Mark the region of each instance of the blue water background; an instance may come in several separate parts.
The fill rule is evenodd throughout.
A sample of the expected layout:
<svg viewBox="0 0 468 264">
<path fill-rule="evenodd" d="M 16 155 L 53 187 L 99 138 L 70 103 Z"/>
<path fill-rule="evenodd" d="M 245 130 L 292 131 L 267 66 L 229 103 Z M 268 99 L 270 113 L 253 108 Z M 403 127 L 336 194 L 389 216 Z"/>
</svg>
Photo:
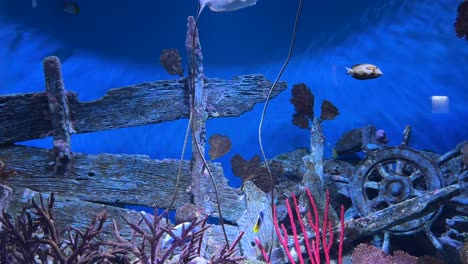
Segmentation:
<svg viewBox="0 0 468 264">
<path fill-rule="evenodd" d="M 413 127 L 411 146 L 443 153 L 455 147 L 460 141 L 468 139 L 468 42 L 455 36 L 453 25 L 459 0 L 430 0 L 407 1 L 403 0 L 349 1 L 342 0 L 316 1 L 305 0 L 297 34 L 297 42 L 292 59 L 282 78 L 288 85 L 288 90 L 272 100 L 268 110 L 263 131 L 263 142 L 268 157 L 310 145 L 308 132 L 291 124 L 293 108 L 289 102 L 291 85 L 302 81 L 312 89 L 316 99 L 316 114 L 323 99 L 331 100 L 341 111 L 336 120 L 323 122 L 326 139 L 326 156 L 330 157 L 332 147 L 344 131 L 372 123 L 387 132 L 391 145 L 399 145 L 405 124 Z M 172 78 L 159 65 L 159 55 L 162 49 L 177 48 L 184 53 L 187 16 L 196 14 L 197 0 L 137 1 L 108 0 L 94 1 L 77 0 L 82 12 L 76 17 L 62 12 L 63 1 L 51 0 L 37 0 L 38 6 L 33 10 L 30 1 L 13 1 L 1 0 L 0 5 L 0 94 L 4 94 L 45 91 L 41 60 L 46 56 L 56 55 L 61 58 L 66 89 L 78 92 L 81 101 L 97 100 L 110 89 L 143 82 Z M 287 54 L 298 1 L 260 0 L 256 6 L 229 13 L 215 13 L 205 10 L 201 16 L 199 26 L 206 76 L 225 78 L 240 74 L 263 73 L 271 80 L 275 78 Z M 76 135 L 71 138 L 73 152 L 144 154 L 156 159 L 180 157 L 187 120 L 178 120 L 161 124 Z M 230 136 L 233 142 L 232 152 L 220 159 L 231 186 L 240 186 L 240 179 L 232 175 L 229 161 L 234 154 L 239 154 L 248 159 L 259 152 L 257 132 L 262 103 L 239 118 L 221 118 L 208 121 L 208 135 L 218 133 Z M 376 80 L 360 81 L 347 76 L 344 68 L 357 63 L 374 63 L 383 70 L 384 76 Z M 432 113 L 430 97 L 435 95 L 449 96 L 449 113 Z M 51 148 L 51 138 L 25 142 L 29 145 Z M 185 158 L 190 159 L 190 148 Z"/>
</svg>

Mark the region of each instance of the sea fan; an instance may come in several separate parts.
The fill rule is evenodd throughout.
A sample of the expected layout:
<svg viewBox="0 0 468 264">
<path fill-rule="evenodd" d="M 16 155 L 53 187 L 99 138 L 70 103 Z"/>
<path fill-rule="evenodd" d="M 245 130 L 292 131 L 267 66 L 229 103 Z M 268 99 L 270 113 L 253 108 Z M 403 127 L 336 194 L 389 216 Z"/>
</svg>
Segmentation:
<svg viewBox="0 0 468 264">
<path fill-rule="evenodd" d="M 273 186 L 271 179 L 268 172 L 266 168 L 261 166 L 260 156 L 256 155 L 250 160 L 246 160 L 242 158 L 238 153 L 237 155 L 233 156 L 231 160 L 231 165 L 233 173 L 237 176 L 242 178 L 243 183 L 246 181 L 251 181 L 259 188 L 264 192 L 268 192 L 272 190 Z"/>
<path fill-rule="evenodd" d="M 337 107 L 333 105 L 330 101 L 326 100 L 325 99 L 322 103 L 321 110 L 321 114 L 320 119 L 321 121 L 326 120 L 333 120 L 339 113 L 339 111 Z"/>
<path fill-rule="evenodd" d="M 213 134 L 209 139 L 210 148 L 209 153 L 210 159 L 213 160 L 225 155 L 231 149 L 232 145 L 232 143 L 229 137 L 217 134 Z"/>
<path fill-rule="evenodd" d="M 468 1 L 465 0 L 464 2 L 460 3 L 457 10 L 458 12 L 455 24 L 455 29 L 457 37 L 461 38 L 465 37 L 466 40 L 468 40 Z"/>
<path fill-rule="evenodd" d="M 169 74 L 174 75 L 178 75 L 183 78 L 184 70 L 182 66 L 182 59 L 178 50 L 176 49 L 166 49 L 161 52 L 160 58 L 160 62 L 161 64 Z"/>
</svg>

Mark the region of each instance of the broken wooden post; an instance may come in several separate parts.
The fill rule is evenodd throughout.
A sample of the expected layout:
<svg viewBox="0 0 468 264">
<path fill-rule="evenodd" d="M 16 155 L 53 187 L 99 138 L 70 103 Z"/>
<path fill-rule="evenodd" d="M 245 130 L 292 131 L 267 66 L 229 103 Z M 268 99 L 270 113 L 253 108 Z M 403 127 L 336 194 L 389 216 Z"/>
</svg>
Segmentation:
<svg viewBox="0 0 468 264">
<path fill-rule="evenodd" d="M 53 144 L 53 148 L 55 156 L 55 160 L 54 169 L 55 173 L 62 175 L 68 171 L 69 163 L 72 157 L 70 146 L 70 136 L 73 131 L 71 124 L 70 112 L 68 104 L 67 95 L 62 77 L 61 66 L 59 58 L 55 56 L 45 57 L 43 61 L 43 69 L 44 71 L 50 117 L 50 121 L 52 126 Z"/>
<path fill-rule="evenodd" d="M 317 179 L 320 179 L 322 185 L 325 186 L 323 174 L 323 162 L 324 140 L 324 136 L 322 131 L 322 127 L 321 123 L 319 119 L 315 118 L 311 124 L 310 133 L 310 154 L 304 157 L 303 161 L 310 171 L 310 173 L 307 173 L 303 179 L 304 186 L 312 190 L 317 182 Z"/>
<path fill-rule="evenodd" d="M 204 88 L 203 56 L 194 17 L 189 16 L 187 26 L 186 48 L 189 68 L 188 82 L 188 86 L 190 102 L 192 138 L 192 181 L 191 190 L 193 195 L 194 203 L 204 209 L 207 215 L 211 215 L 216 210 L 209 205 L 207 193 L 212 189 L 208 174 L 204 168 L 204 164 L 203 157 L 205 153 L 206 133 L 206 116 L 205 112 L 206 106 L 206 96 Z"/>
</svg>

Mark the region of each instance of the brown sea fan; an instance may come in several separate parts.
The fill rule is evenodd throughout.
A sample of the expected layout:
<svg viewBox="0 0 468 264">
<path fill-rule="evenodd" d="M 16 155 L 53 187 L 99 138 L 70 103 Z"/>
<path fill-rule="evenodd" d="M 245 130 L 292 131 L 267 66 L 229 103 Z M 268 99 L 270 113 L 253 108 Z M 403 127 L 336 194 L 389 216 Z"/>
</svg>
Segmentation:
<svg viewBox="0 0 468 264">
<path fill-rule="evenodd" d="M 314 117 L 314 96 L 309 88 L 303 83 L 298 83 L 300 84 L 295 84 L 292 89 L 292 97 L 289 101 L 294 105 L 296 113 L 302 115 L 306 116 L 311 119 L 315 118 Z"/>
<path fill-rule="evenodd" d="M 184 69 L 182 65 L 182 59 L 178 50 L 179 49 L 166 49 L 161 52 L 160 58 L 160 62 L 161 64 L 169 74 L 174 75 L 178 75 L 183 78 L 184 70 Z"/>
<path fill-rule="evenodd" d="M 229 152 L 232 146 L 232 143 L 229 137 L 218 134 L 213 134 L 209 139 L 210 148 L 209 153 L 210 159 L 213 160 L 220 157 L 225 155 L 228 151 Z"/>
<path fill-rule="evenodd" d="M 468 1 L 464 0 L 466 1 L 461 2 L 457 9 L 457 16 L 456 21 L 454 25 L 457 37 L 461 38 L 465 37 L 466 40 L 468 40 Z"/>
<path fill-rule="evenodd" d="M 325 99 L 322 103 L 321 108 L 321 112 L 320 121 L 327 120 L 331 120 L 335 119 L 339 112 L 338 108 L 331 103 L 330 101 L 326 100 Z"/>
<path fill-rule="evenodd" d="M 272 190 L 273 186 L 272 181 L 268 172 L 266 168 L 261 166 L 260 156 L 256 155 L 250 160 L 246 160 L 238 154 L 233 156 L 231 160 L 231 166 L 233 173 L 237 176 L 242 178 L 242 182 L 248 181 L 252 181 L 256 186 L 264 192 L 268 192 Z"/>
</svg>

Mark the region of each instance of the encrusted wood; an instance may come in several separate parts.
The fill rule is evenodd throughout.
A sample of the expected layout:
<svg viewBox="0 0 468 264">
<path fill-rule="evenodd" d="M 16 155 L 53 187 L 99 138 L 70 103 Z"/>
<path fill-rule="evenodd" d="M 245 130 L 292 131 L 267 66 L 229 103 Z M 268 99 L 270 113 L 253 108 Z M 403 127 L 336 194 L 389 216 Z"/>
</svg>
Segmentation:
<svg viewBox="0 0 468 264">
<path fill-rule="evenodd" d="M 162 81 L 148 82 L 110 90 L 100 99 L 88 102 L 80 102 L 76 93 L 68 91 L 67 97 L 74 133 L 83 133 L 159 123 L 189 117 L 188 93 L 185 80 L 160 80 Z M 47 96 L 45 92 L 18 94 L 0 96 L 0 144 L 24 141 L 46 137 L 52 135 L 52 128 Z M 263 75 L 243 75 L 234 77 L 230 80 L 214 79 L 205 79 L 204 88 L 207 92 L 206 112 L 208 118 L 238 116 L 252 109 L 256 103 L 264 101 L 271 84 Z M 286 82 L 279 82 L 271 96 L 275 96 L 287 88 Z"/>
<path fill-rule="evenodd" d="M 71 199 L 93 202 L 100 204 L 122 204 L 151 206 L 155 205 L 160 208 L 167 208 L 175 188 L 175 179 L 180 161 L 175 159 L 153 160 L 146 156 L 142 155 L 100 154 L 94 155 L 75 153 L 67 177 L 56 176 L 53 171 L 53 166 L 47 165 L 54 160 L 52 151 L 32 147 L 20 146 L 9 146 L 0 148 L 0 156 L 8 166 L 17 170 L 18 175 L 9 179 L 8 183 L 13 189 L 26 188 L 45 193 L 55 192 Z M 210 163 L 215 178 L 219 183 L 219 190 L 222 204 L 223 215 L 227 221 L 235 222 L 245 208 L 243 204 L 238 202 L 238 196 L 235 189 L 228 187 L 220 163 Z M 174 207 L 176 208 L 191 201 L 186 189 L 191 185 L 190 161 L 184 161 L 179 190 L 176 202 Z M 210 192 L 207 196 L 211 202 L 215 201 L 214 194 Z"/>
</svg>

